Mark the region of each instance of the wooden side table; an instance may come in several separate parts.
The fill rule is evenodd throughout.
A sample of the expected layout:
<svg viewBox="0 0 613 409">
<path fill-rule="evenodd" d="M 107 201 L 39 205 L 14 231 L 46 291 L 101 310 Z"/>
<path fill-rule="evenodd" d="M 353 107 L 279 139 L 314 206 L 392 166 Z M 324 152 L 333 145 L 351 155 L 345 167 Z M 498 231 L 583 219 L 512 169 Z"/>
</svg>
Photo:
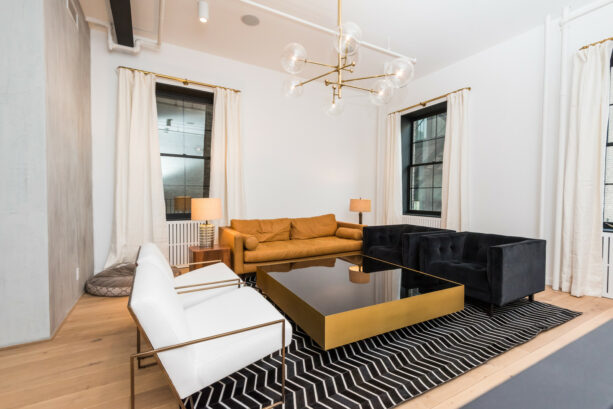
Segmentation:
<svg viewBox="0 0 613 409">
<path fill-rule="evenodd" d="M 218 260 L 224 262 L 231 269 L 231 252 L 229 247 L 216 245 L 210 248 L 197 246 L 189 246 L 189 259 L 190 263 L 196 263 L 206 261 L 213 261 Z M 189 268 L 190 271 L 203 267 L 210 264 L 198 264 L 194 265 L 190 265 Z"/>
</svg>

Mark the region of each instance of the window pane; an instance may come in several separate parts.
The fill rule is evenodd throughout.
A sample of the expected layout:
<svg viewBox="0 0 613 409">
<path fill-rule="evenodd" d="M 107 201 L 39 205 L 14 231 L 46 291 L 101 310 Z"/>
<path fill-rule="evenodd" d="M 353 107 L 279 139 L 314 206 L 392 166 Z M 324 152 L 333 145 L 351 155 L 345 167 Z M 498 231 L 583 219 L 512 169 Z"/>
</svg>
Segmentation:
<svg viewBox="0 0 613 409">
<path fill-rule="evenodd" d="M 446 123 L 446 113 L 442 113 L 437 116 L 437 124 L 436 137 L 440 137 L 445 135 Z"/>
<path fill-rule="evenodd" d="M 184 137 L 182 132 L 172 131 L 165 128 L 160 128 L 158 129 L 160 148 L 160 152 L 167 154 L 183 154 L 183 141 Z"/>
<path fill-rule="evenodd" d="M 413 125 L 413 141 L 421 141 L 425 139 L 426 135 L 426 121 L 425 119 L 421 119 L 416 121 L 415 121 Z"/>
<path fill-rule="evenodd" d="M 443 160 L 444 146 L 444 138 L 439 138 L 435 140 L 436 144 L 436 150 L 435 161 L 438 162 L 442 162 Z"/>
<path fill-rule="evenodd" d="M 411 188 L 417 188 L 432 187 L 433 179 L 433 165 L 427 165 L 425 166 L 419 166 L 411 168 Z"/>
<path fill-rule="evenodd" d="M 604 217 L 604 221 L 608 223 L 613 223 L 613 185 L 605 185 L 605 196 Z"/>
<path fill-rule="evenodd" d="M 166 208 L 167 214 L 176 213 L 189 213 L 189 204 L 182 205 L 183 201 L 188 202 L 194 197 L 204 197 L 204 181 L 205 177 L 204 172 L 205 160 L 201 159 L 174 157 L 162 156 L 161 159 Z"/>
<path fill-rule="evenodd" d="M 606 149 L 605 173 L 605 183 L 613 183 L 613 146 L 607 146 Z"/>
<path fill-rule="evenodd" d="M 613 143 L 613 105 L 611 105 L 609 111 L 609 118 L 608 137 L 608 141 L 609 143 Z"/>
<path fill-rule="evenodd" d="M 440 188 L 436 189 L 437 188 L 433 189 L 433 197 L 432 201 L 433 201 L 432 205 L 433 211 L 441 211 L 441 190 Z"/>
<path fill-rule="evenodd" d="M 435 140 L 427 140 L 429 141 L 418 142 L 413 145 L 413 155 L 412 162 L 413 164 L 428 163 L 433 162 L 435 158 Z"/>
<path fill-rule="evenodd" d="M 410 208 L 411 210 L 428 211 L 432 211 L 432 188 L 423 188 L 421 189 L 411 189 L 411 197 Z"/>
<path fill-rule="evenodd" d="M 427 139 L 432 139 L 436 137 L 436 116 L 432 116 L 427 118 Z"/>
<path fill-rule="evenodd" d="M 442 187 L 442 164 L 435 164 L 433 170 L 433 187 Z"/>
</svg>

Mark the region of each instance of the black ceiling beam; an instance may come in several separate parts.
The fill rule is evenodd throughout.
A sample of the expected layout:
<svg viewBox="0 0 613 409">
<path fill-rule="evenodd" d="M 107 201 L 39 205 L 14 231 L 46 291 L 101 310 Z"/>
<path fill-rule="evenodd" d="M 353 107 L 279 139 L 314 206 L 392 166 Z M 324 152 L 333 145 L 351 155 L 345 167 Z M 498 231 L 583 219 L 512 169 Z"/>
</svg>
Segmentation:
<svg viewBox="0 0 613 409">
<path fill-rule="evenodd" d="M 115 29 L 116 39 L 118 44 L 129 47 L 134 47 L 134 41 L 132 21 L 130 0 L 109 0 L 111 10 L 113 19 L 113 24 Z"/>
</svg>

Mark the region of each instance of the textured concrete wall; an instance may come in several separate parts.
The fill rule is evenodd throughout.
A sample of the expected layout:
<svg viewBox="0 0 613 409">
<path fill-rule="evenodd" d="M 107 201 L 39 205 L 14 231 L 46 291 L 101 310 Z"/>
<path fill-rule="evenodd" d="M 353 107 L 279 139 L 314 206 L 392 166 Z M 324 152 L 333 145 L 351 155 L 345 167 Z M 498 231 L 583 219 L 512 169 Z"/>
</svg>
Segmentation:
<svg viewBox="0 0 613 409">
<path fill-rule="evenodd" d="M 0 90 L 0 347 L 25 342 L 46 338 L 50 333 L 47 241 L 48 243 L 47 218 L 45 113 L 45 73 L 43 31 L 43 0 L 21 0 L 17 1 L 3 1 L 0 18 Z"/>
<path fill-rule="evenodd" d="M 49 269 L 50 313 L 51 334 L 56 330 L 82 293 L 85 281 L 93 272 L 93 236 L 92 207 L 90 89 L 90 43 L 89 28 L 81 11 L 76 24 L 66 8 L 66 0 L 45 0 L 44 12 L 45 20 L 46 103 L 47 171 L 47 197 L 49 246 L 48 255 Z M 80 271 L 77 277 L 76 268 Z"/>
</svg>

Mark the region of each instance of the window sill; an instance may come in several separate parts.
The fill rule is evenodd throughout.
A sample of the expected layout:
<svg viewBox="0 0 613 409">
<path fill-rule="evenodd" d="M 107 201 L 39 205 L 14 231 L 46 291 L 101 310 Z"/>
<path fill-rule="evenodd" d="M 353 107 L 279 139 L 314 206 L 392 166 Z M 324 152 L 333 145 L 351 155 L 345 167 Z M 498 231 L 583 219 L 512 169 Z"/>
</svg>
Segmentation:
<svg viewBox="0 0 613 409">
<path fill-rule="evenodd" d="M 403 216 L 416 217 L 421 217 L 436 218 L 440 219 L 442 215 L 438 214 L 434 214 L 418 213 L 403 213 Z"/>
</svg>

